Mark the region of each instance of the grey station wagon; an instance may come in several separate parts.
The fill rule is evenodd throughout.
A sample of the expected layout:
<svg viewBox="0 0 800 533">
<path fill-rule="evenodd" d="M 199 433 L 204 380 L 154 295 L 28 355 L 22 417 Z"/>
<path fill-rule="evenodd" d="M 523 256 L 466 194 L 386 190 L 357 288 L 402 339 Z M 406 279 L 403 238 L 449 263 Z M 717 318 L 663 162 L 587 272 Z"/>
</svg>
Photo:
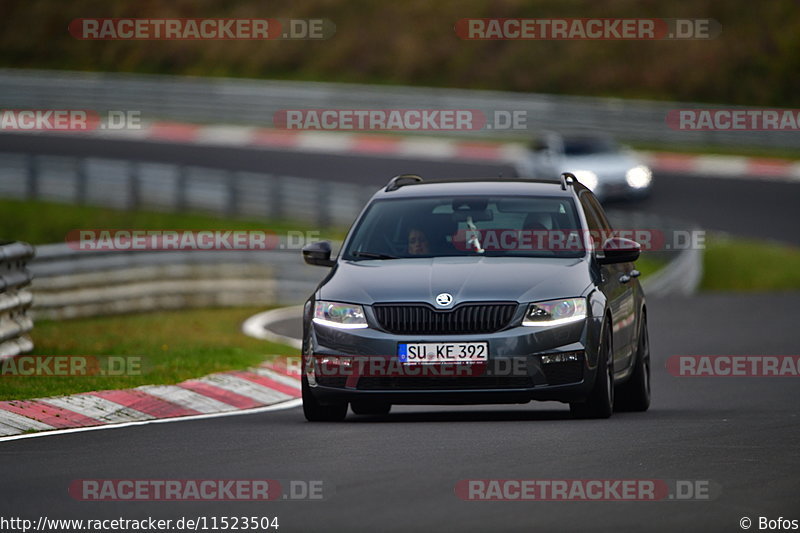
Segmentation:
<svg viewBox="0 0 800 533">
<path fill-rule="evenodd" d="M 614 410 L 645 411 L 650 403 L 650 368 L 646 303 L 633 262 L 640 256 L 639 243 L 615 236 L 603 209 L 592 192 L 568 172 L 557 181 L 506 179 L 426 181 L 415 175 L 397 176 L 372 197 L 352 227 L 337 258 L 332 259 L 330 242 L 311 243 L 302 250 L 306 263 L 331 268 L 304 306 L 302 395 L 305 417 L 310 421 L 344 420 L 349 405 L 356 415 L 386 415 L 394 404 L 471 404 L 526 403 L 532 400 L 565 401 L 576 418 L 608 418 Z"/>
</svg>

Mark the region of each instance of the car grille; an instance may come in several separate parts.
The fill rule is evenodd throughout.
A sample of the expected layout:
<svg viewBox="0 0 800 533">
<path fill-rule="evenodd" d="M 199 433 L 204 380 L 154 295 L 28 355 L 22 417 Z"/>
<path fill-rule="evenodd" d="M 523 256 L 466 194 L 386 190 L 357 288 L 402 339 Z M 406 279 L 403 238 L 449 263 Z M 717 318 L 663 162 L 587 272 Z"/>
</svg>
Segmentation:
<svg viewBox="0 0 800 533">
<path fill-rule="evenodd" d="M 436 310 L 425 304 L 382 304 L 373 306 L 374 315 L 382 328 L 392 333 L 425 335 L 430 334 L 467 334 L 490 333 L 503 329 L 509 324 L 516 310 L 517 303 L 482 303 L 478 304 L 462 304 L 450 310 Z"/>
<path fill-rule="evenodd" d="M 480 376 L 481 377 L 363 377 L 359 379 L 357 388 L 361 390 L 457 390 L 527 388 L 534 387 L 531 377 Z"/>
</svg>

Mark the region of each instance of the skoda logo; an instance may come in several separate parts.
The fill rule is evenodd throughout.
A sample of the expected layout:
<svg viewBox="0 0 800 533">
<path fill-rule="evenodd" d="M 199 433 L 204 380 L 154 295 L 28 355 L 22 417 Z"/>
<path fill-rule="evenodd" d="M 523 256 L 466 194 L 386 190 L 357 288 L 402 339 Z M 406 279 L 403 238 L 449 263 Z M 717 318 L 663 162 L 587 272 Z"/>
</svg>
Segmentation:
<svg viewBox="0 0 800 533">
<path fill-rule="evenodd" d="M 443 307 L 449 306 L 453 302 L 453 298 L 451 294 L 447 293 L 441 293 L 436 296 L 435 301 L 438 306 Z"/>
</svg>

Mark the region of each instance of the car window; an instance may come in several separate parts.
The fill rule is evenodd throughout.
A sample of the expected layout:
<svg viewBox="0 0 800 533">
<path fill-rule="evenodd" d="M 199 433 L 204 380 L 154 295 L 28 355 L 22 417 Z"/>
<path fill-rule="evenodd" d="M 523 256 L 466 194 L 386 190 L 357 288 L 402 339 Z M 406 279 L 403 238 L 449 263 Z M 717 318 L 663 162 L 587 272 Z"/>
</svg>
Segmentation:
<svg viewBox="0 0 800 533">
<path fill-rule="evenodd" d="M 473 196 L 457 197 L 451 196 L 378 200 L 372 204 L 353 231 L 343 256 L 346 260 L 477 255 L 497 256 L 579 257 L 585 253 L 580 237 L 580 226 L 573 200 L 567 197 L 506 196 L 484 197 Z"/>
<path fill-rule="evenodd" d="M 618 147 L 613 140 L 604 138 L 569 138 L 563 140 L 563 150 L 566 155 L 573 156 L 589 155 L 593 154 L 614 152 L 618 151 Z"/>
</svg>

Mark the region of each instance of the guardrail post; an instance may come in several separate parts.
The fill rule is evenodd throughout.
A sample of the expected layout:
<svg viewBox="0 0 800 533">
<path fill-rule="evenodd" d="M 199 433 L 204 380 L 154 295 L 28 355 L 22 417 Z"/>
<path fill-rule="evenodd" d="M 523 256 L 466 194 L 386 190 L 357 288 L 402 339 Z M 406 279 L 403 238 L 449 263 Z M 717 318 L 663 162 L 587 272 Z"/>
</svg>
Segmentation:
<svg viewBox="0 0 800 533">
<path fill-rule="evenodd" d="M 316 202 L 317 206 L 315 219 L 318 226 L 321 227 L 326 227 L 330 225 L 332 219 L 330 206 L 333 189 L 330 182 L 325 180 L 320 180 L 317 189 L 317 197 Z"/>
<path fill-rule="evenodd" d="M 129 209 L 136 210 L 140 205 L 140 179 L 139 175 L 140 171 L 140 165 L 135 161 L 129 161 L 128 166 L 128 200 L 127 205 Z"/>
<path fill-rule="evenodd" d="M 39 166 L 37 156 L 34 154 L 29 154 L 27 160 L 27 166 L 28 168 L 26 184 L 26 198 L 31 200 L 38 198 L 39 189 L 38 185 L 39 175 Z"/>
<path fill-rule="evenodd" d="M 76 158 L 76 203 L 79 205 L 84 205 L 87 199 L 88 179 L 88 175 L 87 160 L 84 158 Z"/>
<path fill-rule="evenodd" d="M 270 185 L 269 189 L 270 195 L 270 201 L 268 205 L 268 211 L 267 216 L 272 219 L 281 219 L 284 215 L 284 211 L 283 207 L 284 203 L 284 190 L 281 176 L 271 175 L 268 177 Z"/>
<path fill-rule="evenodd" d="M 177 211 L 185 211 L 187 207 L 187 194 L 188 170 L 185 166 L 181 165 L 178 168 L 176 184 L 175 199 L 176 197 L 175 206 Z"/>
<path fill-rule="evenodd" d="M 33 343 L 27 334 L 33 327 L 33 322 L 27 313 L 32 301 L 31 292 L 22 289 L 29 284 L 32 276 L 26 267 L 28 261 L 34 254 L 34 250 L 31 245 L 21 242 L 13 242 L 0 245 L 0 360 L 30 351 L 33 347 Z"/>
<path fill-rule="evenodd" d="M 237 216 L 239 209 L 239 175 L 237 171 L 229 171 L 226 177 L 227 191 L 227 197 L 226 214 L 230 217 Z"/>
</svg>

